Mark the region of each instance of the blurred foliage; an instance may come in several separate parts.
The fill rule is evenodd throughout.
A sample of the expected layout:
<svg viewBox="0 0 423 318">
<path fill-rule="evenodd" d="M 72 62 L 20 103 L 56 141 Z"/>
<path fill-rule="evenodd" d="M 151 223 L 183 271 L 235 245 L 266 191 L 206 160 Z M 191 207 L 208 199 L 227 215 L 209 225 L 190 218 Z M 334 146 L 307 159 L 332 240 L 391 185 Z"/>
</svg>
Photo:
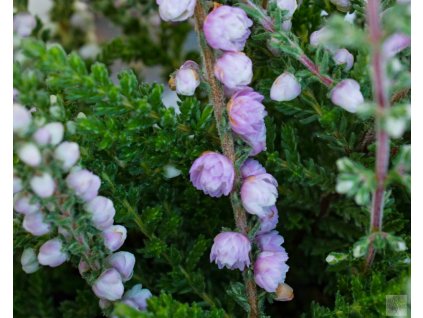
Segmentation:
<svg viewBox="0 0 423 318">
<path fill-rule="evenodd" d="M 224 292 L 231 282 L 241 281 L 238 271 L 219 270 L 209 262 L 208 255 L 213 237 L 225 226 L 234 226 L 229 200 L 209 198 L 193 188 L 189 181 L 188 172 L 193 160 L 205 150 L 219 151 L 220 146 L 213 120 L 212 107 L 205 102 L 206 87 L 194 97 L 180 97 L 177 109 L 165 107 L 161 100 L 162 85 L 143 83 L 140 73 L 146 66 L 161 65 L 164 79 L 188 57 L 198 61 L 198 52 L 186 52 L 182 48 L 192 28 L 189 23 L 173 24 L 153 22 L 157 17 L 155 0 L 128 0 L 116 8 L 113 1 L 103 0 L 88 2 L 89 11 L 107 20 L 120 30 L 119 35 L 100 44 L 101 52 L 96 59 L 83 59 L 76 53 L 87 40 L 84 30 L 77 30 L 70 22 L 73 12 L 72 3 L 55 0 L 51 13 L 52 21 L 59 21 L 59 29 L 52 33 L 42 26 L 34 35 L 37 39 L 24 40 L 20 46 L 24 57 L 14 62 L 14 87 L 19 90 L 19 103 L 49 114 L 49 95 L 56 95 L 62 108 L 59 121 L 76 127 L 75 133 L 67 138 L 80 143 L 83 164 L 103 179 L 101 194 L 114 200 L 117 213 L 115 221 L 128 227 L 128 238 L 123 248 L 136 254 L 137 262 L 134 277 L 129 284 L 140 283 L 157 295 L 149 301 L 150 313 L 136 314 L 123 305 L 116 308 L 118 317 L 243 317 L 242 308 Z M 375 145 L 372 116 L 363 118 L 333 106 L 327 96 L 328 90 L 310 75 L 297 60 L 287 55 L 274 56 L 267 46 L 262 27 L 256 26 L 245 50 L 254 63 L 254 78 L 252 86 L 266 97 L 267 152 L 260 154 L 259 159 L 279 182 L 279 230 L 285 239 L 284 245 L 289 254 L 287 281 L 294 289 L 295 297 L 291 302 L 266 304 L 266 313 L 272 317 L 377 317 L 385 315 L 385 294 L 407 294 L 409 251 L 396 253 L 382 245 L 371 272 L 363 273 L 361 260 L 351 256 L 354 244 L 367 233 L 370 219 L 366 193 L 371 192 Z M 32 275 L 24 274 L 15 261 L 15 317 L 99 317 L 97 301 L 76 271 L 66 266 L 56 269 L 44 269 Z M 309 34 L 322 26 L 329 18 L 321 15 L 321 10 L 338 17 L 330 22 L 341 29 L 338 39 L 343 37 L 342 26 L 361 31 L 365 24 L 365 1 L 354 0 L 352 8 L 357 14 L 354 25 L 346 26 L 330 0 L 304 0 L 293 17 L 293 34 L 304 52 L 336 80 L 349 77 L 358 81 L 367 100 L 372 96 L 368 67 L 369 51 L 366 44 L 349 48 L 357 60 L 349 74 L 335 64 L 325 50 L 309 47 Z M 410 201 L 409 182 L 410 136 L 408 132 L 400 138 L 392 140 L 392 169 L 390 173 L 390 190 L 385 199 L 384 231 L 402 239 L 410 247 Z M 304 88 L 300 97 L 291 102 L 275 102 L 268 98 L 271 85 L 276 77 L 286 70 L 294 72 Z M 357 200 L 336 193 L 337 180 L 350 181 L 350 176 L 357 179 L 349 195 Z M 116 84 L 111 80 L 109 71 L 116 59 L 128 63 L 128 69 L 120 72 Z M 25 244 L 25 234 L 15 229 L 16 260 Z M 396 25 L 403 30 L 406 18 L 396 5 L 389 14 L 397 18 Z M 398 77 L 392 96 L 408 87 L 409 77 Z M 403 51 L 398 58 L 407 74 L 410 67 L 410 51 Z M 333 266 L 324 260 L 332 252 L 346 254 Z M 348 158 L 349 168 L 340 174 L 336 163 L 341 158 Z M 15 1 L 15 8 L 25 11 L 26 1 Z M 408 90 L 401 97 L 401 103 L 409 102 L 410 96 Z M 384 1 L 385 7 L 392 7 L 392 1 Z M 357 178 L 362 171 L 369 179 Z M 233 5 L 238 1 L 219 1 Z M 61 45 L 46 45 L 47 40 Z"/>
</svg>

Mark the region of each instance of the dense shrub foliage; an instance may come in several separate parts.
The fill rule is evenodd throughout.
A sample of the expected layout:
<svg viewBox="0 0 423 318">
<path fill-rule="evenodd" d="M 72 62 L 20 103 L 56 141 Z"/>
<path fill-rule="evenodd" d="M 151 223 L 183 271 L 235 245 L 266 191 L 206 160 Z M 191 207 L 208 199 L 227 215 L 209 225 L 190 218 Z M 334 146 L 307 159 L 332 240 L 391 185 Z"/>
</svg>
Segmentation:
<svg viewBox="0 0 423 318">
<path fill-rule="evenodd" d="M 177 107 L 165 106 L 162 99 L 165 84 L 147 82 L 144 77 L 146 68 L 159 67 L 163 83 L 189 59 L 204 67 L 202 56 L 207 45 L 202 33 L 193 48 L 188 45 L 195 36 L 193 18 L 178 23 L 159 20 L 156 0 L 132 0 L 64 1 L 54 0 L 48 14 L 50 23 L 38 18 L 26 36 L 15 27 L 14 58 L 14 101 L 32 111 L 32 130 L 15 137 L 14 170 L 28 188 L 33 170 L 25 164 L 19 152 L 22 143 L 30 139 L 36 128 L 52 122 L 60 123 L 65 127 L 64 139 L 79 144 L 80 166 L 91 171 L 101 179 L 100 195 L 112 199 L 116 211 L 114 222 L 127 228 L 127 237 L 121 249 L 136 255 L 133 277 L 125 285 L 125 291 L 139 283 L 152 292 L 146 312 L 119 301 L 101 308 L 90 286 L 105 267 L 103 261 L 110 253 L 103 245 L 100 233 L 81 212 L 83 203 L 71 193 L 68 205 L 55 194 L 59 206 L 75 209 L 75 223 L 95 253 L 87 258 L 101 262 L 97 270 L 81 277 L 77 266 L 85 251 L 70 239 L 68 249 L 70 261 L 56 268 L 43 267 L 28 275 L 21 268 L 21 254 L 27 248 L 38 250 L 43 243 L 59 235 L 57 229 L 36 237 L 22 227 L 23 215 L 14 211 L 14 314 L 18 317 L 186 317 L 245 317 L 250 310 L 248 291 L 243 281 L 252 280 L 252 271 L 220 269 L 209 258 L 214 237 L 223 231 L 237 231 L 232 209 L 236 204 L 227 197 L 213 198 L 196 189 L 190 181 L 190 167 L 204 151 L 223 152 L 219 132 L 232 133 L 228 121 L 215 123 L 212 90 L 204 69 L 200 73 L 201 83 L 193 96 L 178 95 Z M 409 295 L 410 273 L 410 143 L 410 49 L 390 37 L 397 35 L 408 37 L 410 33 L 410 8 L 406 1 L 382 0 L 381 7 L 382 46 L 371 42 L 369 22 L 372 18 L 366 3 L 380 2 L 359 0 L 346 1 L 310 0 L 298 1 L 290 30 L 283 30 L 288 13 L 277 6 L 278 1 L 227 1 L 220 4 L 242 8 L 254 23 L 243 51 L 252 61 L 253 75 L 250 86 L 264 97 L 267 150 L 254 156 L 277 181 L 279 221 L 276 229 L 284 238 L 283 246 L 289 255 L 289 270 L 284 281 L 294 289 L 294 300 L 283 302 L 275 300 L 275 295 L 257 287 L 260 317 L 385 317 L 386 295 Z M 383 227 L 374 227 L 375 195 L 380 187 L 377 152 L 381 145 L 380 132 L 385 132 L 390 146 L 388 168 L 382 191 Z M 333 87 L 344 79 L 356 80 L 364 100 L 355 112 L 348 111 L 333 98 Z M 391 107 L 381 113 L 374 83 L 376 53 L 379 47 L 384 53 L 383 62 L 386 67 L 383 86 Z M 284 72 L 293 74 L 302 92 L 279 101 L 271 91 L 274 80 Z M 64 192 L 66 173 L 53 161 L 47 160 L 42 167 L 52 172 Z M 334 48 L 346 48 L 355 58 L 351 68 L 333 58 Z M 234 135 L 236 156 L 245 160 L 251 151 L 244 138 Z M 329 30 L 324 45 L 312 45 L 309 35 L 324 26 Z M 26 0 L 14 0 L 15 20 L 29 9 Z M 49 222 L 65 226 L 56 209 L 51 210 Z M 258 217 L 248 215 L 248 228 L 256 228 Z M 206 13 L 212 9 L 212 3 L 196 0 Z M 306 64 L 304 55 L 317 66 L 319 77 Z M 105 37 L 100 31 L 113 24 L 112 36 Z M 48 210 L 53 199 L 42 199 L 39 203 Z M 354 92 L 349 90 L 347 99 L 354 99 Z"/>
</svg>

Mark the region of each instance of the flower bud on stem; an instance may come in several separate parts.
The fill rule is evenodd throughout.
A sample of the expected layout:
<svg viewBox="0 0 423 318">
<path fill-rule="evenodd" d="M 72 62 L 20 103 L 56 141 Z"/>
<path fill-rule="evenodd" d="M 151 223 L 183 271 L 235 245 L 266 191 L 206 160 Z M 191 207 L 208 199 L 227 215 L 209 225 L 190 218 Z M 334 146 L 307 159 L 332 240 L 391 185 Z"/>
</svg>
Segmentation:
<svg viewBox="0 0 423 318">
<path fill-rule="evenodd" d="M 205 18 L 205 12 L 201 0 L 199 0 L 195 8 L 195 18 L 196 30 L 201 48 L 201 52 L 207 80 L 210 86 L 210 99 L 213 105 L 215 118 L 221 143 L 223 154 L 234 163 L 236 160 L 234 142 L 231 131 L 222 129 L 225 125 L 221 124 L 225 121 L 224 113 L 226 105 L 225 101 L 224 92 L 222 87 L 214 76 L 215 56 L 211 48 L 207 46 L 202 30 Z M 239 179 L 240 181 L 239 171 L 236 171 L 235 185 L 230 195 L 231 203 L 233 208 L 236 225 L 240 232 L 248 236 L 246 211 L 242 207 L 238 194 L 239 190 Z M 253 278 L 248 276 L 246 269 L 243 274 L 245 283 L 247 297 L 250 308 L 249 317 L 254 318 L 259 317 L 259 312 L 256 285 Z"/>
</svg>

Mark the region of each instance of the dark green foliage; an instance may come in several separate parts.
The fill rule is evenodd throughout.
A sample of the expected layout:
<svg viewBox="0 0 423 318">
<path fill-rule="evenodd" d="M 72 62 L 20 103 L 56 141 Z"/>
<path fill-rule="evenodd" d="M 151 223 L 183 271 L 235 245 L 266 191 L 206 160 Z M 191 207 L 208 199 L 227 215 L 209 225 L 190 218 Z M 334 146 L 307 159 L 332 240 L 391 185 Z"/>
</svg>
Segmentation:
<svg viewBox="0 0 423 318">
<path fill-rule="evenodd" d="M 162 85 L 143 83 L 137 71 L 129 68 L 120 72 L 116 84 L 110 78 L 108 69 L 115 59 L 147 65 L 162 65 L 164 80 L 188 57 L 199 61 L 197 52 L 182 52 L 181 47 L 191 28 L 188 23 L 174 25 L 162 23 L 157 28 L 159 41 L 153 41 L 148 21 L 131 17 L 128 9 L 138 10 L 141 16 L 156 13 L 155 1 L 128 0 L 122 8 L 113 9 L 112 1 L 93 1 L 92 9 L 100 12 L 123 30 L 123 34 L 102 45 L 103 49 L 96 62 L 84 60 L 71 51 L 79 49 L 84 41 L 77 32 L 69 32 L 69 42 L 64 41 L 60 34 L 52 36 L 61 44 L 48 47 L 39 40 L 26 40 L 20 45 L 27 59 L 14 64 L 14 87 L 20 91 L 19 102 L 29 107 L 35 106 L 40 113 L 75 128 L 75 133 L 66 137 L 80 144 L 83 164 L 102 178 L 101 194 L 113 200 L 117 211 L 116 222 L 128 227 L 128 238 L 123 249 L 134 253 L 137 260 L 134 276 L 126 288 L 140 282 L 155 295 L 149 302 L 149 313 L 135 312 L 125 305 L 117 305 L 117 317 L 243 317 L 241 276 L 238 271 L 220 270 L 208 260 L 213 237 L 224 227 L 234 228 L 231 205 L 226 198 L 212 199 L 192 187 L 187 171 L 198 155 L 207 150 L 221 151 L 211 107 L 204 99 L 203 89 L 196 97 L 180 97 L 179 112 L 164 106 L 161 100 Z M 264 304 L 268 317 L 379 317 L 385 314 L 385 295 L 407 294 L 409 251 L 394 252 L 391 247 L 401 239 L 410 247 L 410 134 L 393 140 L 389 192 L 386 196 L 384 230 L 393 236 L 381 242 L 374 268 L 363 274 L 362 260 L 352 257 L 354 244 L 366 235 L 369 227 L 369 195 L 374 185 L 374 136 L 372 115 L 358 116 L 333 105 L 327 97 L 329 92 L 290 54 L 274 56 L 267 47 L 262 27 L 256 26 L 245 52 L 254 61 L 254 78 L 252 86 L 266 97 L 267 152 L 257 157 L 279 182 L 279 223 L 277 229 L 285 238 L 284 246 L 289 254 L 287 281 L 294 289 L 295 297 L 292 302 Z M 97 299 L 76 271 L 67 266 L 53 270 L 46 268 L 32 275 L 23 274 L 18 263 L 21 250 L 36 241 L 17 226 L 15 230 L 15 317 L 100 317 Z M 323 72 L 338 80 L 349 77 L 359 81 L 366 99 L 370 101 L 372 94 L 368 67 L 369 53 L 366 45 L 356 45 L 352 50 L 356 59 L 354 67 L 347 75 L 324 50 L 316 50 L 308 45 L 310 33 L 322 26 L 325 20 L 319 12 L 337 13 L 330 1 L 308 0 L 302 2 L 293 19 L 293 38 Z M 276 102 L 269 99 L 269 90 L 275 78 L 287 69 L 299 78 L 303 90 L 300 97 L 290 102 Z M 357 180 L 348 196 L 336 193 L 337 180 L 349 180 L 353 177 Z M 66 24 L 71 11 L 60 1 L 55 1 L 54 14 Z M 353 7 L 358 14 L 354 26 L 364 27 L 364 1 L 353 0 Z M 51 115 L 49 97 L 52 93 L 58 97 L 60 112 Z M 390 96 L 409 86 L 409 76 L 398 78 L 398 85 Z M 333 251 L 340 261 L 331 266 L 324 260 Z M 404 67 L 409 67 L 410 52 L 402 52 L 400 57 Z M 348 163 L 347 169 L 337 169 L 338 159 Z M 339 18 L 330 22 L 337 27 L 345 27 Z M 362 40 L 363 30 L 354 36 L 354 40 Z M 401 103 L 410 101 L 407 90 Z M 398 27 L 405 31 L 404 23 L 398 21 Z M 234 4 L 238 1 L 219 1 Z"/>
</svg>

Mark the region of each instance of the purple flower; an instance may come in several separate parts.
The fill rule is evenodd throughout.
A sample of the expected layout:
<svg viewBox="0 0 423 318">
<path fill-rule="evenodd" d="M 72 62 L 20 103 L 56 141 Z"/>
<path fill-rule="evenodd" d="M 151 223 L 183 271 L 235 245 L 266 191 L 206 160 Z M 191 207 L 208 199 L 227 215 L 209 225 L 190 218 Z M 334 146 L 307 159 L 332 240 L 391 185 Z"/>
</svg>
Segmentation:
<svg viewBox="0 0 423 318">
<path fill-rule="evenodd" d="M 67 176 L 66 181 L 69 188 L 75 191 L 75 194 L 80 198 L 85 201 L 89 201 L 96 197 L 101 184 L 101 181 L 99 177 L 95 175 L 91 172 L 85 169 L 81 170 L 72 172 Z"/>
<path fill-rule="evenodd" d="M 15 33 L 22 37 L 26 37 L 30 36 L 33 30 L 36 26 L 36 20 L 31 14 L 27 13 L 18 13 L 20 14 L 16 14 L 13 18 L 13 29 Z"/>
<path fill-rule="evenodd" d="M 125 227 L 121 225 L 114 225 L 109 228 L 105 230 L 104 229 L 103 235 L 104 243 L 107 248 L 112 252 L 118 250 L 123 244 L 126 239 L 127 235 L 127 231 Z"/>
<path fill-rule="evenodd" d="M 29 166 L 34 167 L 39 166 L 41 163 L 42 159 L 41 154 L 38 148 L 32 143 L 24 143 L 18 150 L 18 156 L 22 161 L 23 162 Z"/>
<path fill-rule="evenodd" d="M 120 274 L 123 282 L 130 280 L 133 274 L 133 271 L 135 263 L 135 256 L 131 253 L 123 251 L 120 251 L 109 256 L 107 259 L 108 264 L 117 270 Z"/>
<path fill-rule="evenodd" d="M 23 189 L 22 180 L 22 179 L 16 176 L 14 176 L 13 179 L 13 194 L 15 194 L 19 192 Z"/>
<path fill-rule="evenodd" d="M 63 170 L 67 171 L 74 166 L 77 161 L 79 160 L 80 154 L 79 146 L 77 143 L 73 142 L 62 142 L 55 150 L 54 155 L 55 159 L 61 161 Z"/>
<path fill-rule="evenodd" d="M 118 271 L 113 268 L 111 268 L 104 271 L 97 279 L 94 283 L 92 287 L 93 291 L 97 297 L 111 301 L 115 301 L 121 299 L 124 292 L 124 288 L 121 277 Z"/>
<path fill-rule="evenodd" d="M 85 210 L 91 214 L 91 219 L 94 226 L 95 227 L 100 230 L 104 230 L 108 228 L 112 225 L 114 220 L 115 210 L 113 203 L 110 199 L 102 196 L 97 196 L 85 205 Z"/>
<path fill-rule="evenodd" d="M 254 176 L 250 176 L 244 180 L 241 189 L 241 194 L 242 204 L 248 213 L 257 215 L 260 218 L 266 217 L 272 213 L 271 209 L 272 209 L 276 202 L 278 196 L 278 192 L 277 188 L 278 184 L 275 178 L 268 173 Z"/>
<path fill-rule="evenodd" d="M 27 132 L 31 123 L 32 118 L 31 114 L 26 108 L 21 105 L 17 104 L 14 104 L 13 109 L 13 131 L 14 133 L 23 134 Z"/>
<path fill-rule="evenodd" d="M 44 216 L 42 212 L 34 212 L 36 213 L 26 214 L 25 216 L 22 225 L 25 230 L 35 236 L 41 236 L 46 234 L 50 232 L 51 228 L 50 224 L 45 222 Z"/>
<path fill-rule="evenodd" d="M 361 105 L 364 101 L 363 95 L 360 90 L 360 86 L 355 80 L 349 79 L 345 79 L 336 85 L 330 93 L 332 102 L 336 105 L 339 106 L 352 113 L 356 112 L 359 105 Z"/>
<path fill-rule="evenodd" d="M 235 93 L 232 97 L 227 105 L 227 109 L 231 128 L 234 132 L 252 148 L 250 155 L 256 155 L 266 149 L 266 128 L 264 118 L 267 114 L 264 106 L 261 102 L 264 98 L 260 93 L 255 92 L 250 88 L 245 88 Z"/>
<path fill-rule="evenodd" d="M 220 49 L 226 51 L 243 51 L 247 39 L 251 33 L 249 29 L 253 23 L 242 9 L 225 5 L 222 5 L 213 10 L 206 18 L 204 24 L 204 33 L 207 41 L 210 46 L 215 49 Z"/>
<path fill-rule="evenodd" d="M 170 21 L 175 22 L 182 21 L 186 20 L 193 15 L 195 6 L 196 4 L 196 0 L 156 0 L 156 2 L 159 6 L 159 14 L 161 18 L 165 21 Z"/>
<path fill-rule="evenodd" d="M 224 84 L 227 89 L 234 90 L 242 88 L 250 84 L 253 76 L 252 66 L 252 62 L 248 56 L 241 52 L 226 52 L 217 60 L 214 69 L 214 73 L 217 79 Z"/>
<path fill-rule="evenodd" d="M 40 175 L 37 175 L 31 178 L 30 183 L 31 188 L 35 194 L 42 198 L 47 198 L 52 196 L 56 187 L 55 182 L 51 175 L 48 173 L 44 173 Z"/>
<path fill-rule="evenodd" d="M 64 133 L 64 128 L 62 124 L 58 122 L 54 122 L 52 123 L 46 124 L 46 125 L 40 128 L 34 133 L 33 137 L 35 142 L 40 145 L 56 145 L 60 143 L 62 141 Z"/>
<path fill-rule="evenodd" d="M 48 241 L 44 243 L 41 247 L 39 251 L 38 258 L 39 263 L 46 266 L 55 267 L 59 266 L 65 262 L 70 258 L 67 253 L 62 251 L 62 241 L 57 238 Z"/>
<path fill-rule="evenodd" d="M 349 71 L 353 66 L 354 62 L 354 57 L 348 50 L 344 49 L 339 49 L 334 53 L 333 58 L 335 62 L 337 65 L 341 65 L 345 64 L 345 71 Z"/>
<path fill-rule="evenodd" d="M 226 267 L 229 269 L 238 269 L 242 271 L 250 265 L 249 253 L 251 249 L 251 243 L 247 237 L 243 234 L 236 232 L 223 232 L 214 237 L 214 243 L 211 250 L 210 258 L 210 262 L 214 262 L 218 265 L 219 269 Z"/>
<path fill-rule="evenodd" d="M 270 231 L 276 228 L 277 223 L 279 218 L 278 211 L 275 205 L 270 208 L 270 213 L 264 217 L 260 218 L 260 228 L 257 234 L 262 234 Z"/>
<path fill-rule="evenodd" d="M 277 231 L 272 231 L 262 234 L 258 235 L 256 238 L 257 244 L 262 252 L 277 252 L 286 253 L 285 249 L 282 246 L 284 239 Z M 287 259 L 287 254 L 286 257 Z"/>
<path fill-rule="evenodd" d="M 233 186 L 235 174 L 233 163 L 225 156 L 215 152 L 206 151 L 200 157 L 195 160 L 190 170 L 190 179 L 195 188 L 202 191 L 206 194 L 212 197 L 219 197 L 223 195 L 227 196 L 231 191 Z"/>
<path fill-rule="evenodd" d="M 386 58 L 392 58 L 398 53 L 407 48 L 411 45 L 411 37 L 403 33 L 394 33 L 394 34 L 388 37 L 383 44 L 383 54 L 384 54 Z"/>
<path fill-rule="evenodd" d="M 241 174 L 242 178 L 246 178 L 251 176 L 255 176 L 261 174 L 265 174 L 266 170 L 257 160 L 249 158 L 243 164 L 241 168 Z"/>
<path fill-rule="evenodd" d="M 30 248 L 26 248 L 23 252 L 21 258 L 21 262 L 22 268 L 25 273 L 30 274 L 36 272 L 39 268 L 39 264 L 34 249 Z"/>
<path fill-rule="evenodd" d="M 288 11 L 284 18 L 289 19 L 293 16 L 294 13 L 297 8 L 297 1 L 295 0 L 276 0 L 276 3 L 279 9 Z"/>
<path fill-rule="evenodd" d="M 136 285 L 126 292 L 123 297 L 123 301 L 130 306 L 141 311 L 143 311 L 147 309 L 147 298 L 148 300 L 151 296 L 152 298 L 152 293 L 147 289 L 143 289 L 141 284 L 136 284 Z"/>
<path fill-rule="evenodd" d="M 284 283 L 287 271 L 289 270 L 289 266 L 285 262 L 287 261 L 287 257 L 285 253 L 271 252 L 261 252 L 258 256 L 255 262 L 254 267 L 254 278 L 257 285 L 264 289 L 268 292 L 275 292 L 277 288 L 280 283 Z"/>
<path fill-rule="evenodd" d="M 188 96 L 193 96 L 197 87 L 200 85 L 199 68 L 198 64 L 193 61 L 186 61 L 180 68 L 176 73 L 174 77 L 174 83 L 177 93 L 181 95 Z"/>
<path fill-rule="evenodd" d="M 30 195 L 21 193 L 17 193 L 19 194 L 14 195 L 14 210 L 19 213 L 24 214 L 30 214 L 39 211 L 40 207 L 39 203 L 38 202 L 34 202 L 34 197 Z"/>
<path fill-rule="evenodd" d="M 294 99 L 300 95 L 301 91 L 301 86 L 297 80 L 294 75 L 288 72 L 284 72 L 284 73 L 277 77 L 273 84 L 271 88 L 270 95 L 271 99 L 277 101 L 290 101 Z"/>
</svg>

